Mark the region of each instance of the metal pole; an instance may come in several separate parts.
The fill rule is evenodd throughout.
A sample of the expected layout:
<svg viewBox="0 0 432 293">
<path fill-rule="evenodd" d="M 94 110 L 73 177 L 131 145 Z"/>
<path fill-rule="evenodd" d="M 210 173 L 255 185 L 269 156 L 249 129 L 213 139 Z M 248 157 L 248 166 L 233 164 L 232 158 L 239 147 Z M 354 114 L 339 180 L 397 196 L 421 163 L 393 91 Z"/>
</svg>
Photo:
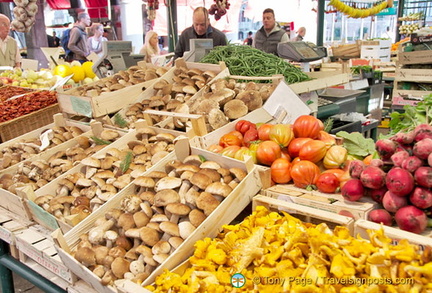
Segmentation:
<svg viewBox="0 0 432 293">
<path fill-rule="evenodd" d="M 398 19 L 403 16 L 404 8 L 405 4 L 405 0 L 399 0 L 398 2 L 398 6 L 397 19 Z M 400 41 L 400 35 L 398 31 L 400 26 L 402 23 L 402 21 L 397 20 L 397 29 L 396 27 L 397 32 L 395 40 L 396 42 Z"/>
<path fill-rule="evenodd" d="M 167 3 L 167 9 L 168 31 L 168 48 L 169 52 L 174 52 L 175 47 L 178 39 L 177 22 L 177 5 L 176 0 L 168 0 Z"/>
<path fill-rule="evenodd" d="M 50 293 L 66 293 L 68 292 L 56 285 L 28 267 L 12 257 L 7 253 L 8 251 L 7 245 L 4 241 L 0 240 L 0 271 L 2 274 L 1 281 L 2 279 L 2 287 L 3 293 L 13 293 L 13 280 L 11 288 L 6 287 L 6 291 L 3 285 L 3 276 L 4 270 L 12 271 L 16 273 L 45 292 Z M 12 280 L 12 277 L 9 279 Z"/>
<path fill-rule="evenodd" d="M 3 293 L 14 293 L 14 287 L 12 271 L 2 264 L 0 262 L 0 280 L 1 288 Z M 0 240 L 0 258 L 1 258 L 8 255 L 9 253 L 8 246 L 4 241 Z"/>
<path fill-rule="evenodd" d="M 318 7 L 317 12 L 318 16 L 317 21 L 318 28 L 317 33 L 317 46 L 323 46 L 324 28 L 324 16 L 325 4 L 325 0 L 318 0 Z"/>
</svg>

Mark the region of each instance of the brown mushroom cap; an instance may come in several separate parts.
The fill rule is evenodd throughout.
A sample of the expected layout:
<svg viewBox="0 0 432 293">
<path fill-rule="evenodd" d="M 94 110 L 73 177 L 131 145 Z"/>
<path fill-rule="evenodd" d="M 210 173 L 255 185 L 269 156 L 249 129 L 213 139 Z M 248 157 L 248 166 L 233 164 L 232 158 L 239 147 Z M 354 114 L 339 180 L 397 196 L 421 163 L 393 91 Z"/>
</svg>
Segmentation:
<svg viewBox="0 0 432 293">
<path fill-rule="evenodd" d="M 155 180 L 154 182 L 153 178 L 146 176 L 138 176 L 134 181 L 134 183 L 138 186 L 148 188 L 153 188 L 155 185 Z"/>
<path fill-rule="evenodd" d="M 145 175 L 148 177 L 155 179 L 160 179 L 168 176 L 169 175 L 165 172 L 161 171 L 152 171 Z"/>
<path fill-rule="evenodd" d="M 185 164 L 194 165 L 199 167 L 200 166 L 202 162 L 201 158 L 197 155 L 189 155 L 183 160 L 183 164 Z"/>
<path fill-rule="evenodd" d="M 220 203 L 211 193 L 207 192 L 202 192 L 198 198 L 196 200 L 196 204 L 199 209 L 203 210 L 205 215 L 209 216 L 213 210 L 214 210 L 218 207 Z"/>
<path fill-rule="evenodd" d="M 189 220 L 193 226 L 197 227 L 207 218 L 206 216 L 201 210 L 197 209 L 193 209 L 189 214 L 188 216 Z"/>
<path fill-rule="evenodd" d="M 191 208 L 187 205 L 186 205 L 179 202 L 177 203 L 171 203 L 167 205 L 165 209 L 172 214 L 182 216 L 188 215 L 191 210 Z"/>
<path fill-rule="evenodd" d="M 169 253 L 171 249 L 171 245 L 166 241 L 162 240 L 159 240 L 152 248 L 152 252 L 154 255 L 163 254 L 167 254 Z"/>
<path fill-rule="evenodd" d="M 180 237 L 184 239 L 185 239 L 191 235 L 195 230 L 196 228 L 188 221 L 184 221 L 178 224 L 179 228 Z"/>
<path fill-rule="evenodd" d="M 248 90 L 238 94 L 236 98 L 244 102 L 247 107 L 249 112 L 255 110 L 263 106 L 263 101 L 261 97 L 260 92 L 255 90 Z"/>
<path fill-rule="evenodd" d="M 197 173 L 201 173 L 206 175 L 207 176 L 214 182 L 220 181 L 221 177 L 221 176 L 217 171 L 213 169 L 205 168 L 206 169 L 202 169 Z"/>
<path fill-rule="evenodd" d="M 181 164 L 175 168 L 176 173 L 180 175 L 185 171 L 197 172 L 201 169 L 199 167 L 191 164 Z"/>
<path fill-rule="evenodd" d="M 191 177 L 190 182 L 199 188 L 205 190 L 207 186 L 211 184 L 212 182 L 212 181 L 207 175 L 197 172 L 199 173 L 193 173 L 195 174 Z"/>
<path fill-rule="evenodd" d="M 125 231 L 135 227 L 136 226 L 135 223 L 133 216 L 133 214 L 127 213 L 122 213 L 119 217 L 117 222 L 117 226 L 122 228 Z"/>
<path fill-rule="evenodd" d="M 156 244 L 160 239 L 160 236 L 158 232 L 154 229 L 147 227 L 142 227 L 140 231 L 140 237 L 143 242 L 147 245 L 152 246 Z"/>
<path fill-rule="evenodd" d="M 154 199 L 154 206 L 159 207 L 167 206 L 169 204 L 176 203 L 180 202 L 180 198 L 179 194 L 175 190 L 169 189 L 163 189 L 155 194 Z"/>
<path fill-rule="evenodd" d="M 149 218 L 143 211 L 138 211 L 133 214 L 133 217 L 136 227 L 140 228 L 145 226 L 146 225 L 147 225 L 150 220 L 150 216 Z"/>
<path fill-rule="evenodd" d="M 236 99 L 229 101 L 224 105 L 224 112 L 227 117 L 231 119 L 237 119 L 244 116 L 248 113 L 248 108 L 244 102 L 240 100 Z"/>
<path fill-rule="evenodd" d="M 158 192 L 165 189 L 174 189 L 180 187 L 182 181 L 180 178 L 174 177 L 164 177 L 157 181 L 155 185 L 155 191 Z"/>
<path fill-rule="evenodd" d="M 212 169 L 217 170 L 221 168 L 220 164 L 214 161 L 207 161 L 203 162 L 200 166 L 200 168 L 204 169 L 209 168 L 207 169 Z"/>
<path fill-rule="evenodd" d="M 242 170 L 244 169 L 236 168 L 230 168 L 229 170 L 232 175 L 234 175 L 234 177 L 240 181 L 244 179 L 247 175 L 246 171 Z"/>
<path fill-rule="evenodd" d="M 100 135 L 101 139 L 109 141 L 113 140 L 119 137 L 120 135 L 117 131 L 108 129 L 104 129 L 101 133 Z"/>
<path fill-rule="evenodd" d="M 183 243 L 183 239 L 181 237 L 177 236 L 173 236 L 168 239 L 168 241 L 173 248 L 176 249 Z"/>
<path fill-rule="evenodd" d="M 127 260 L 121 257 L 116 257 L 112 263 L 111 264 L 111 269 L 114 276 L 120 279 L 123 279 L 125 273 L 129 272 L 129 268 L 130 262 Z"/>
<path fill-rule="evenodd" d="M 87 267 L 91 266 L 96 264 L 96 257 L 94 249 L 93 249 L 89 247 L 82 247 L 75 252 L 75 259 L 82 264 Z"/>
<path fill-rule="evenodd" d="M 232 192 L 232 188 L 227 184 L 220 182 L 214 182 L 208 186 L 207 187 L 205 190 L 205 191 L 215 195 L 219 195 L 225 197 L 226 197 Z"/>
<path fill-rule="evenodd" d="M 179 231 L 178 225 L 169 221 L 165 221 L 161 223 L 160 223 L 159 227 L 162 232 L 163 230 L 163 232 L 173 236 L 180 236 Z"/>
<path fill-rule="evenodd" d="M 98 168 L 100 168 L 100 163 L 99 159 L 97 159 L 92 157 L 88 157 L 84 159 L 81 161 L 81 165 L 82 164 L 86 166 Z"/>
<path fill-rule="evenodd" d="M 229 120 L 224 113 L 219 109 L 212 109 L 209 113 L 208 117 L 208 121 L 210 125 L 213 129 L 217 129 L 225 125 L 229 122 Z"/>
</svg>

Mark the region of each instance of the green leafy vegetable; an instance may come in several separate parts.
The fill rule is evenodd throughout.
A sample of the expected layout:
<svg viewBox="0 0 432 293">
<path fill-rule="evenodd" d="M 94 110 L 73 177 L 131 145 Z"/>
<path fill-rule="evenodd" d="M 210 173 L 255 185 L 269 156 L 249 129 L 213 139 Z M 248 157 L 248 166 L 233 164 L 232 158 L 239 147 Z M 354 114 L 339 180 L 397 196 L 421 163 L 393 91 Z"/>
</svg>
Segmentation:
<svg viewBox="0 0 432 293">
<path fill-rule="evenodd" d="M 202 155 L 198 155 L 200 160 L 202 161 L 200 162 L 204 162 L 208 160 Z"/>
<path fill-rule="evenodd" d="M 107 141 L 97 137 L 93 136 L 90 138 L 98 145 L 107 145 L 111 144 L 111 141 Z"/>
<path fill-rule="evenodd" d="M 133 156 L 132 152 L 128 152 L 120 164 L 120 168 L 123 174 L 128 170 L 133 159 Z"/>
<path fill-rule="evenodd" d="M 375 141 L 371 138 L 365 138 L 361 133 L 357 132 L 349 133 L 345 131 L 340 131 L 336 133 L 336 136 L 344 138 L 343 142 L 343 146 L 347 149 L 348 153 L 352 155 L 361 157 L 365 157 L 375 152 Z"/>
</svg>

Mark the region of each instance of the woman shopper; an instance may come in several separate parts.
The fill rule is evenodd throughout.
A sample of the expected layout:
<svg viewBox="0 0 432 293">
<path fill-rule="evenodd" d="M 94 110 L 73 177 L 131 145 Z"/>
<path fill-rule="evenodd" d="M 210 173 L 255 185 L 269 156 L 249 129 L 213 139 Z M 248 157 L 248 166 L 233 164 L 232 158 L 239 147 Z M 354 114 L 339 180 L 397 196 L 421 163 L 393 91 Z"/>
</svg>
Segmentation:
<svg viewBox="0 0 432 293">
<path fill-rule="evenodd" d="M 147 63 L 151 63 L 151 61 L 152 57 L 160 55 L 160 51 L 158 38 L 158 34 L 154 31 L 148 31 L 145 36 L 145 42 L 139 53 L 142 55 L 145 55 L 144 59 Z"/>
<path fill-rule="evenodd" d="M 103 36 L 104 33 L 104 29 L 102 24 L 99 23 L 95 23 L 91 26 L 90 31 L 92 35 L 92 36 L 88 38 L 88 46 L 91 52 L 93 52 L 99 55 L 100 57 L 102 54 L 102 43 L 103 41 L 107 41 L 107 38 Z"/>
</svg>

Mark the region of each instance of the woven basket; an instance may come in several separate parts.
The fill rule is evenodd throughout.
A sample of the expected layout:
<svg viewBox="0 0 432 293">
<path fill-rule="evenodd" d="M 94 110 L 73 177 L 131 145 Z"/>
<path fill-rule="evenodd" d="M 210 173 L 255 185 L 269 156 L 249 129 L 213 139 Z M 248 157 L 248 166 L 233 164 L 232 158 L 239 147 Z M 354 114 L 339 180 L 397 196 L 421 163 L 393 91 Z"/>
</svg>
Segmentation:
<svg viewBox="0 0 432 293">
<path fill-rule="evenodd" d="M 24 134 L 31 131 L 49 124 L 53 122 L 53 115 L 60 112 L 60 109 L 57 103 L 44 108 L 39 110 L 16 118 L 12 120 L 0 123 L 0 133 L 1 143 Z"/>
</svg>

